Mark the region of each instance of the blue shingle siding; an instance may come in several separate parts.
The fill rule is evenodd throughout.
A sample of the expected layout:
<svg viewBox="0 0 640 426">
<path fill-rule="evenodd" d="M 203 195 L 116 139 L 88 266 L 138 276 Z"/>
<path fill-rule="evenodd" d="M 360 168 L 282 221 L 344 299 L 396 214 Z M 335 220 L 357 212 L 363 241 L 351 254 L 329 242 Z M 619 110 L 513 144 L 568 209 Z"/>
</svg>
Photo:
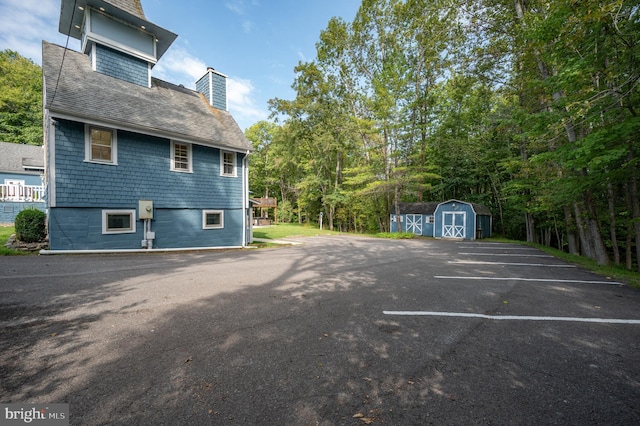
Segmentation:
<svg viewBox="0 0 640 426">
<path fill-rule="evenodd" d="M 224 229 L 202 229 L 202 209 L 155 209 L 151 228 L 156 237 L 153 243 L 154 249 L 171 248 L 216 247 L 241 246 L 243 217 L 242 209 L 224 210 Z M 97 250 L 140 249 L 142 240 L 144 236 L 144 222 L 136 219 L 136 233 L 111 234 L 107 235 L 102 234 L 102 208 L 56 208 L 51 210 L 49 223 L 50 233 L 50 249 L 55 250 Z"/>
<path fill-rule="evenodd" d="M 226 78 L 222 76 L 212 72 L 213 94 L 213 99 L 209 101 L 213 107 L 223 110 L 226 110 L 227 107 L 226 102 Z"/>
<path fill-rule="evenodd" d="M 216 148 L 192 145 L 193 173 L 183 173 L 170 170 L 171 140 L 122 131 L 117 132 L 117 165 L 110 165 L 85 162 L 84 124 L 60 119 L 56 130 L 56 201 L 58 207 L 91 207 L 116 208 L 135 207 L 140 199 L 154 200 L 154 208 L 212 208 L 233 209 L 242 207 L 242 156 L 237 154 L 238 177 L 220 177 L 220 150 Z"/>
<path fill-rule="evenodd" d="M 209 103 L 211 103 L 209 85 L 209 73 L 208 73 L 196 82 L 196 91 L 203 94 Z"/>
<path fill-rule="evenodd" d="M 220 176 L 220 149 L 192 144 L 192 174 L 170 171 L 171 140 L 125 131 L 117 131 L 117 165 L 98 164 L 85 161 L 84 123 L 59 119 L 56 127 L 55 148 L 55 174 L 56 208 L 50 209 L 50 246 L 52 250 L 140 249 L 143 236 L 143 222 L 137 219 L 136 233 L 102 235 L 102 209 L 138 209 L 138 200 L 152 200 L 154 204 L 154 217 L 151 227 L 157 233 L 153 248 L 171 248 L 241 246 L 244 217 L 242 206 L 242 154 L 236 154 L 238 176 L 233 178 Z M 202 229 L 202 210 L 222 210 L 224 214 L 224 229 Z"/>
<path fill-rule="evenodd" d="M 203 77 L 196 82 L 196 90 L 204 95 L 211 106 L 226 111 L 227 107 L 226 90 L 226 77 L 213 71 L 209 70 Z"/>
<path fill-rule="evenodd" d="M 136 84 L 142 86 L 148 87 L 149 83 L 149 70 L 148 63 L 142 59 L 136 58 L 107 47 L 98 45 L 96 47 L 96 71 L 110 76 Z"/>
<path fill-rule="evenodd" d="M 26 185 L 43 185 L 42 179 L 40 175 L 32 174 L 10 173 L 0 173 L 0 183 L 4 184 L 5 179 L 14 180 L 24 180 Z"/>
<path fill-rule="evenodd" d="M 19 212 L 26 209 L 33 208 L 40 210 L 44 212 L 46 211 L 44 203 L 16 202 L 0 202 L 0 224 L 10 224 L 15 222 L 15 218 Z"/>
</svg>

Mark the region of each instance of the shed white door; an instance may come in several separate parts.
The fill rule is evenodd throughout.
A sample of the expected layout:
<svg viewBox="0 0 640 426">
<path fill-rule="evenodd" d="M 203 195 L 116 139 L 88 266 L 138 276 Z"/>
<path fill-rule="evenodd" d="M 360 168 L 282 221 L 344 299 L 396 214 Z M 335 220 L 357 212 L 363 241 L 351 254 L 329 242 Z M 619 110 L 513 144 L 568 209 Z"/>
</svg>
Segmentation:
<svg viewBox="0 0 640 426">
<path fill-rule="evenodd" d="M 418 235 L 422 235 L 422 228 L 423 226 L 422 215 L 418 214 L 406 214 L 406 232 L 413 233 Z"/>
<path fill-rule="evenodd" d="M 443 212 L 443 230 L 442 234 L 443 238 L 465 238 L 465 234 L 466 212 Z"/>
</svg>

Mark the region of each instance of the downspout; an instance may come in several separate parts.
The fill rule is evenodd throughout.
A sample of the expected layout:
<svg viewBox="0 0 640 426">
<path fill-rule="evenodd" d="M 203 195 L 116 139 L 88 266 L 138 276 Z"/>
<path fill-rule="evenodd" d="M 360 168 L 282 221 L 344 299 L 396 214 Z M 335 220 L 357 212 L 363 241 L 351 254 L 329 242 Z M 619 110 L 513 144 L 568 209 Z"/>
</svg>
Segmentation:
<svg viewBox="0 0 640 426">
<path fill-rule="evenodd" d="M 243 248 L 247 247 L 247 230 L 248 224 L 247 215 L 248 193 L 248 156 L 250 151 L 248 149 L 242 161 L 243 166 L 242 177 L 243 177 L 242 184 L 243 187 L 242 192 L 242 211 L 243 219 L 242 246 Z"/>
</svg>

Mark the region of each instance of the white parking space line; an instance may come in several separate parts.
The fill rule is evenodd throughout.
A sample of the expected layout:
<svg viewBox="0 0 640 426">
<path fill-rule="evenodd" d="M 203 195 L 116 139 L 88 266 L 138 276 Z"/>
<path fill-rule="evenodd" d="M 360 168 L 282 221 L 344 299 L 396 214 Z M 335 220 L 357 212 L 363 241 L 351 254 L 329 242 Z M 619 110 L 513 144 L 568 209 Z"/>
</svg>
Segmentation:
<svg viewBox="0 0 640 426">
<path fill-rule="evenodd" d="M 464 255 L 487 256 L 506 256 L 527 257 L 531 257 L 548 258 L 553 257 L 552 255 L 528 254 L 498 253 L 489 253 L 467 252 L 460 252 L 457 254 Z"/>
<path fill-rule="evenodd" d="M 486 249 L 496 249 L 513 251 L 514 250 L 524 250 L 533 251 L 537 252 L 538 250 L 534 248 L 528 247 L 521 247 L 499 246 L 496 245 L 492 246 L 482 246 L 474 245 L 472 246 L 460 246 L 457 248 L 466 249 L 479 249 L 477 248 Z"/>
<path fill-rule="evenodd" d="M 468 260 L 457 260 L 453 261 L 449 261 L 446 263 L 453 264 L 466 264 L 489 265 L 502 265 L 525 266 L 547 267 L 568 268 L 576 268 L 576 265 L 562 264 L 546 264 L 524 263 L 497 262 L 474 261 Z"/>
<path fill-rule="evenodd" d="M 474 318 L 497 320 L 509 320 L 532 321 L 553 321 L 576 322 L 598 323 L 619 324 L 640 324 L 640 320 L 632 319 L 618 319 L 596 318 L 566 317 L 532 316 L 515 316 L 507 315 L 501 316 L 471 313 L 444 312 L 422 311 L 383 311 L 383 315 L 406 316 L 424 316 L 447 317 Z"/>
<path fill-rule="evenodd" d="M 473 276 L 434 276 L 434 278 L 441 279 L 473 280 L 505 281 L 517 281 L 540 282 L 565 283 L 574 283 L 595 284 L 618 285 L 626 285 L 622 282 L 610 281 L 576 280 L 543 279 L 541 278 L 526 278 L 504 277 Z"/>
</svg>

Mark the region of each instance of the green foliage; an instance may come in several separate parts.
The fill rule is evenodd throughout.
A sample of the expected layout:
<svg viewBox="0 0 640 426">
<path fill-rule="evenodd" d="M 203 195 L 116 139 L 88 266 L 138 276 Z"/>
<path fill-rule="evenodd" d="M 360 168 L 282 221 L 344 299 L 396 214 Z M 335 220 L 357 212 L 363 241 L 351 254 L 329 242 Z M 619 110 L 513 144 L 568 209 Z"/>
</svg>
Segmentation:
<svg viewBox="0 0 640 426">
<path fill-rule="evenodd" d="M 279 239 L 291 237 L 304 236 L 331 235 L 338 235 L 339 233 L 325 229 L 320 230 L 318 225 L 310 226 L 312 225 L 286 224 L 280 223 L 267 227 L 254 229 L 253 234 L 254 238 L 271 239 Z"/>
<path fill-rule="evenodd" d="M 15 232 L 15 227 L 0 226 L 0 256 L 19 255 L 25 255 L 29 252 L 23 251 L 10 249 L 5 247 L 5 245 L 9 239 Z"/>
<path fill-rule="evenodd" d="M 42 75 L 41 68 L 30 60 L 11 50 L 0 51 L 0 141 L 37 145 L 42 145 Z"/>
<path fill-rule="evenodd" d="M 28 243 L 42 241 L 46 238 L 46 213 L 34 208 L 29 208 L 19 212 L 15 219 L 16 238 L 21 241 L 28 242 Z"/>
<path fill-rule="evenodd" d="M 313 220 L 322 211 L 331 227 L 362 232 L 384 232 L 390 230 L 389 214 L 396 201 L 442 201 L 453 198 L 485 204 L 493 211 L 494 233 L 563 247 L 576 240 L 582 248 L 598 247 L 613 252 L 625 240 L 624 254 L 639 253 L 640 235 L 636 188 L 640 177 L 640 131 L 639 112 L 640 26 L 637 3 L 625 0 L 551 2 L 540 0 L 480 0 L 474 3 L 460 0 L 365 0 L 351 23 L 333 17 L 319 37 L 316 60 L 296 66 L 295 100 L 270 100 L 272 115 L 283 123 L 268 147 L 270 170 L 258 158 L 256 187 L 270 188 L 302 215 Z M 600 262 L 607 263 L 607 253 L 597 253 Z M 632 263 L 639 264 L 640 254 Z"/>
</svg>

